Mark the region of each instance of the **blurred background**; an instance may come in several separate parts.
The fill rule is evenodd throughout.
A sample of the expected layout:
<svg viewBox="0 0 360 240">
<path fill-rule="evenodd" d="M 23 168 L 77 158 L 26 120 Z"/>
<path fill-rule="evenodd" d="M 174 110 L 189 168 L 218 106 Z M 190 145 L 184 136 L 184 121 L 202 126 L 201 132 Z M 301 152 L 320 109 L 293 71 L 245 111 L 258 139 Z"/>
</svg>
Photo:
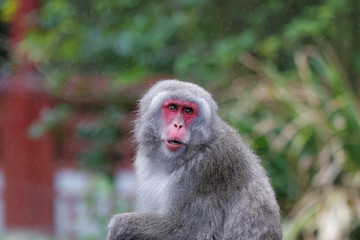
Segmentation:
<svg viewBox="0 0 360 240">
<path fill-rule="evenodd" d="M 248 1 L 172 0 L 168 1 L 120 0 L 0 0 L 0 239 L 105 239 L 107 221 L 116 212 L 130 211 L 133 207 L 135 183 L 132 166 L 134 151 L 131 132 L 136 102 L 155 81 L 161 79 L 176 78 L 197 83 L 210 91 L 220 106 L 219 114 L 239 131 L 246 141 L 262 159 L 276 193 L 281 209 L 284 239 L 323 240 L 360 239 L 360 112 L 359 104 L 360 72 L 360 0 L 254 0 Z"/>
</svg>

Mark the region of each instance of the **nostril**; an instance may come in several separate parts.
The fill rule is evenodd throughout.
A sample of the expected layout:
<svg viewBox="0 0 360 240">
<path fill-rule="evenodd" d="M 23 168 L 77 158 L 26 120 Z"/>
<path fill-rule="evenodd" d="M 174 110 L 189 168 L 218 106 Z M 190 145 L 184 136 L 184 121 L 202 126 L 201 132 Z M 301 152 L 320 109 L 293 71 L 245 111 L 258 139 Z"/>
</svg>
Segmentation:
<svg viewBox="0 0 360 240">
<path fill-rule="evenodd" d="M 182 128 L 182 125 L 180 125 L 179 128 Z"/>
<path fill-rule="evenodd" d="M 177 124 L 174 124 L 175 128 L 177 128 Z"/>
</svg>

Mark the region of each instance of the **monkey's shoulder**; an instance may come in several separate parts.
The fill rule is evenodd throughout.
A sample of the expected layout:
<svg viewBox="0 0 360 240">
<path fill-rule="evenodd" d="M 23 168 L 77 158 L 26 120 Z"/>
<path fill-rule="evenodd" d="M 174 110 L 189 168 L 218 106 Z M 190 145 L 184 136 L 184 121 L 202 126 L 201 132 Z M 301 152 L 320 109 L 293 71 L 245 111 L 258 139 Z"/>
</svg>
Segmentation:
<svg viewBox="0 0 360 240">
<path fill-rule="evenodd" d="M 234 167 L 245 164 L 249 165 L 254 164 L 258 164 L 258 159 L 248 146 L 243 140 L 239 134 L 234 128 L 223 122 L 221 128 L 214 134 L 214 138 L 209 142 L 206 148 L 205 153 L 207 158 L 212 159 L 212 164 L 227 165 L 231 165 Z M 252 162 L 246 162 L 250 160 Z"/>
<path fill-rule="evenodd" d="M 197 163 L 194 170 L 194 177 L 199 178 L 199 190 L 205 193 L 207 192 L 218 191 L 224 192 L 228 191 L 230 192 L 236 189 L 240 189 L 252 178 L 253 168 L 261 168 L 259 164 L 259 160 L 257 157 L 243 141 L 237 132 L 232 128 L 226 125 L 217 133 L 215 138 L 205 145 L 203 149 L 203 153 L 200 158 L 196 159 Z"/>
</svg>

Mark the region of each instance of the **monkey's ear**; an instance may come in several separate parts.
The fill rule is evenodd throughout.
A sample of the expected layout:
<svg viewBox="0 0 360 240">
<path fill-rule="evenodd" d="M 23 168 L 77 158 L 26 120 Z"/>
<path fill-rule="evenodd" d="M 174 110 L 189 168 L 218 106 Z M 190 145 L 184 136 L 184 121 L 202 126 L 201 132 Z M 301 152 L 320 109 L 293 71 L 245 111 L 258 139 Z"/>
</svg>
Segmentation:
<svg viewBox="0 0 360 240">
<path fill-rule="evenodd" d="M 211 107 L 208 102 L 204 99 L 202 98 L 200 98 L 197 100 L 199 104 L 199 114 L 203 125 L 207 125 L 210 124 L 210 120 L 212 119 L 212 114 L 216 114 L 216 110 L 218 109 L 213 109 L 213 113 L 211 110 Z M 216 107 L 216 104 L 215 105 Z"/>
</svg>

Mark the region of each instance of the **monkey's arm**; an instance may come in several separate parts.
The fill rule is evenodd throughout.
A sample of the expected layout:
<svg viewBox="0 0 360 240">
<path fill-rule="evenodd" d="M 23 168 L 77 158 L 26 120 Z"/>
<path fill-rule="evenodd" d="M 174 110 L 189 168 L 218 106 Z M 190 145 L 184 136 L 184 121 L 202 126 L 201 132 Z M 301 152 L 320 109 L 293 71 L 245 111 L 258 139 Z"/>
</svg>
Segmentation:
<svg viewBox="0 0 360 240">
<path fill-rule="evenodd" d="M 135 213 L 126 213 L 115 215 L 111 220 L 109 226 L 109 232 L 107 238 L 109 240 L 136 239 L 156 239 L 163 238 L 167 235 L 172 231 L 176 231 L 176 227 L 173 221 L 164 216 L 154 213 L 147 213 L 137 212 Z"/>
<path fill-rule="evenodd" d="M 182 205 L 181 209 L 177 208 L 165 215 L 152 212 L 144 212 L 126 213 L 115 215 L 110 222 L 109 227 L 108 240 L 137 239 L 161 239 L 165 240 L 188 239 L 195 239 L 199 240 L 211 239 L 214 237 L 220 237 L 222 226 L 219 221 L 222 217 L 222 210 L 214 207 L 214 201 L 210 198 L 197 197 L 191 202 L 187 201 L 187 204 Z M 179 201 L 184 201 L 179 196 Z M 218 219 L 217 222 L 213 220 Z"/>
</svg>

